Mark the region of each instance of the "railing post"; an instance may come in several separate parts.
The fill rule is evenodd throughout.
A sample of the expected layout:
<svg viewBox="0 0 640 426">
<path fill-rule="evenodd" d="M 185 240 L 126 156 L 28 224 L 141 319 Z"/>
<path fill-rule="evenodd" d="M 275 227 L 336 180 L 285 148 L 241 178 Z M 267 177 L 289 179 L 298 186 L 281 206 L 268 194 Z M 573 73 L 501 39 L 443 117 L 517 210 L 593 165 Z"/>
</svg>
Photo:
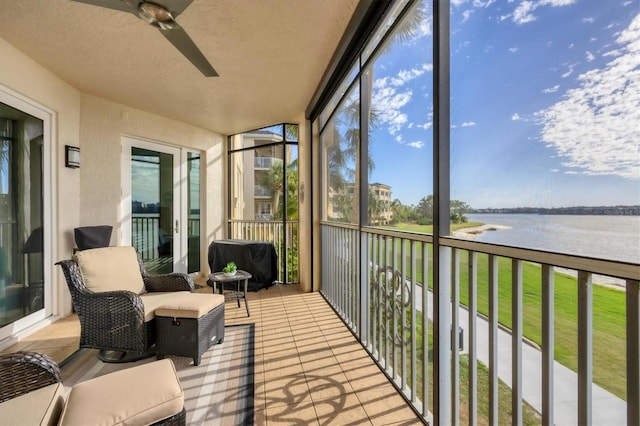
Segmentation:
<svg viewBox="0 0 640 426">
<path fill-rule="evenodd" d="M 627 425 L 636 425 L 640 424 L 640 351 L 639 347 L 640 343 L 640 312 L 639 281 L 626 280 L 626 314 L 627 320 L 626 324 L 627 348 Z"/>
<path fill-rule="evenodd" d="M 583 271 L 578 271 L 578 424 L 586 426 L 591 425 L 592 421 L 592 315 L 592 292 L 591 273 Z"/>
<path fill-rule="evenodd" d="M 478 386 L 477 379 L 477 253 L 469 250 L 468 255 L 468 305 L 469 317 L 468 321 L 469 327 L 468 332 L 469 382 L 469 394 L 468 398 L 469 410 L 469 425 L 477 426 L 477 390 Z"/>
<path fill-rule="evenodd" d="M 522 286 L 522 261 L 514 258 L 512 261 L 512 385 L 512 424 L 517 425 L 522 424 L 522 342 L 523 304 L 522 297 L 523 293 Z"/>
<path fill-rule="evenodd" d="M 550 265 L 544 264 L 542 266 L 542 422 L 545 426 L 554 424 L 554 269 Z"/>
<path fill-rule="evenodd" d="M 498 425 L 498 328 L 498 258 L 494 255 L 489 255 L 489 321 L 488 319 L 489 330 L 489 425 Z"/>
<path fill-rule="evenodd" d="M 459 356 L 459 285 L 460 278 L 459 263 L 460 254 L 458 249 L 452 249 L 452 276 L 451 283 L 452 291 L 451 338 L 451 342 L 452 354 L 451 358 L 452 370 L 452 420 L 455 425 L 459 424 L 459 391 L 460 387 Z"/>
</svg>

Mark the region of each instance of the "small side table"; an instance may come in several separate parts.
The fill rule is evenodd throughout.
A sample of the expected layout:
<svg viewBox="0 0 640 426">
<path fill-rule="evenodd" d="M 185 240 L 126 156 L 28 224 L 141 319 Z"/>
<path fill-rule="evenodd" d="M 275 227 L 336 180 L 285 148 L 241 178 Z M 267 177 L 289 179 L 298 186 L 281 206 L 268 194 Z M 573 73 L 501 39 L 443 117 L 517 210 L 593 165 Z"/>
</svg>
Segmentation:
<svg viewBox="0 0 640 426">
<path fill-rule="evenodd" d="M 219 293 L 225 295 L 225 301 L 237 300 L 238 306 L 240 308 L 240 299 L 244 299 L 247 315 L 250 316 L 248 304 L 247 294 L 248 280 L 253 276 L 249 273 L 242 270 L 237 270 L 235 275 L 231 276 L 227 276 L 222 272 L 218 272 L 210 274 L 207 281 L 207 284 L 212 287 L 212 292 L 215 294 L 218 283 L 220 284 L 219 289 Z M 227 293 L 223 293 L 224 287 L 224 283 L 229 282 L 236 282 L 236 289 Z M 244 280 L 244 287 L 241 291 L 240 282 Z"/>
</svg>

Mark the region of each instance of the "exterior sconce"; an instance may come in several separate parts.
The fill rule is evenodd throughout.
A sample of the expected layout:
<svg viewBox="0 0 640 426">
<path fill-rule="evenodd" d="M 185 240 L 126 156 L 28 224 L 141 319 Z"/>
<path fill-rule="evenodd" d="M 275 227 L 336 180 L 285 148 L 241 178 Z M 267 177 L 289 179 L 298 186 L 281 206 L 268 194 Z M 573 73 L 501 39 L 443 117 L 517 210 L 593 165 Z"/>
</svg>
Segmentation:
<svg viewBox="0 0 640 426">
<path fill-rule="evenodd" d="M 80 168 L 80 148 L 67 145 L 65 145 L 65 166 L 69 168 Z"/>
</svg>

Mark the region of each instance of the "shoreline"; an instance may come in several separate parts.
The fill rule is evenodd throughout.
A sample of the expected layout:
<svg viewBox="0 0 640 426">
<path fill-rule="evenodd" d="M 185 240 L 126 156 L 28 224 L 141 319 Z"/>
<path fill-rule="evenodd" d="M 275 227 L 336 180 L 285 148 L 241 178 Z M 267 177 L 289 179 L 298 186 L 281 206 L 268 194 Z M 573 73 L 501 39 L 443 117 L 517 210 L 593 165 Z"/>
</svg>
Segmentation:
<svg viewBox="0 0 640 426">
<path fill-rule="evenodd" d="M 487 231 L 496 231 L 510 229 L 512 228 L 510 226 L 489 224 L 484 224 L 484 225 L 472 227 L 458 229 L 453 232 L 453 236 L 458 237 L 464 238 L 473 239 Z"/>
<path fill-rule="evenodd" d="M 473 239 L 487 231 L 496 231 L 508 229 L 512 228 L 509 226 L 489 224 L 483 224 L 485 225 L 459 229 L 453 232 L 453 236 L 456 237 L 468 239 Z M 626 283 L 624 279 L 607 276 L 592 274 L 592 283 L 612 288 L 623 291 L 626 291 Z M 578 274 L 577 271 L 560 267 L 554 267 L 554 271 L 560 273 L 570 276 L 577 279 Z"/>
</svg>

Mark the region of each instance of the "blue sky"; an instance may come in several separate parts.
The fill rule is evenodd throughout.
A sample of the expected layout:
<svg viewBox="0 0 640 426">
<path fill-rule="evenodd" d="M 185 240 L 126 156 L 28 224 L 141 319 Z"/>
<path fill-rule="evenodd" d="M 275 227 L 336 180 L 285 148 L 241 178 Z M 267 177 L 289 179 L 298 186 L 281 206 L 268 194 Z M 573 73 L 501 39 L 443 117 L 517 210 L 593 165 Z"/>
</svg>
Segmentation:
<svg viewBox="0 0 640 426">
<path fill-rule="evenodd" d="M 451 196 L 477 208 L 490 207 L 640 204 L 640 1 L 634 0 L 451 0 Z M 377 128 L 372 134 L 371 156 L 375 165 L 370 180 L 392 185 L 392 195 L 406 204 L 415 204 L 423 197 L 432 193 L 431 151 L 432 147 L 432 83 L 431 24 L 426 21 L 407 42 L 394 44 L 375 60 L 373 105 L 381 114 Z"/>
</svg>

